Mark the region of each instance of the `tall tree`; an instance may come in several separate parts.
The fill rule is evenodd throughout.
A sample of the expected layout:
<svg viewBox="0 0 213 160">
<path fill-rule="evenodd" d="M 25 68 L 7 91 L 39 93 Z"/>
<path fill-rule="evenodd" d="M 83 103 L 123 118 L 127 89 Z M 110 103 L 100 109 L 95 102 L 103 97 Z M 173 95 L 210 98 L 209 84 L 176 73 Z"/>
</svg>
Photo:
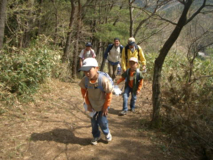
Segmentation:
<svg viewBox="0 0 213 160">
<path fill-rule="evenodd" d="M 4 33 L 5 27 L 6 13 L 7 0 L 1 0 L 0 3 L 0 49 L 1 49 L 3 45 Z"/>
<path fill-rule="evenodd" d="M 26 18 L 25 23 L 26 24 L 22 25 L 26 27 L 23 27 L 24 32 L 23 39 L 23 44 L 20 45 L 24 47 L 28 47 L 28 46 L 33 34 L 33 26 L 34 20 L 32 19 L 34 19 L 33 15 L 34 9 L 34 0 L 29 0 L 27 3 L 27 7 L 29 10 L 26 15 L 27 15 Z"/>
<path fill-rule="evenodd" d="M 130 37 L 134 36 L 133 35 L 134 22 L 133 19 L 133 13 L 134 7 L 133 9 L 132 5 L 134 1 L 135 0 L 129 0 L 129 9 L 130 23 L 130 31 L 129 29 L 130 33 Z"/>
<path fill-rule="evenodd" d="M 70 48 L 72 33 L 73 21 L 74 23 L 75 10 L 76 6 L 75 8 L 74 0 L 70 0 L 71 4 L 71 13 L 70 17 L 69 30 L 67 34 L 66 44 L 64 49 L 64 53 L 62 57 L 62 61 L 63 63 L 67 60 L 70 49 Z"/>
<path fill-rule="evenodd" d="M 179 19 L 174 29 L 169 37 L 164 44 L 160 51 L 160 53 L 158 57 L 156 59 L 154 65 L 154 71 L 152 89 L 153 93 L 152 97 L 153 105 L 153 109 L 152 124 L 154 125 L 158 122 L 161 103 L 160 94 L 161 96 L 161 89 L 160 85 L 161 79 L 161 73 L 163 64 L 166 57 L 169 51 L 179 36 L 184 26 L 192 20 L 193 20 L 193 18 L 197 16 L 206 5 L 206 1 L 208 0 L 202 0 L 202 3 L 198 9 L 188 18 L 187 16 L 190 15 L 189 12 L 190 9 L 194 0 L 177 0 L 176 3 L 178 2 L 179 3 L 182 5 L 183 5 L 183 9 Z M 174 22 L 172 22 L 170 23 L 174 24 Z"/>
<path fill-rule="evenodd" d="M 79 42 L 79 38 L 81 26 L 81 14 L 82 8 L 80 0 L 78 0 L 78 7 L 77 22 L 77 31 L 75 39 L 76 39 L 75 42 L 75 48 L 73 53 L 72 64 L 72 77 L 75 79 L 77 75 L 76 72 L 77 74 L 77 69 L 78 63 L 77 65 L 78 55 L 77 57 L 79 50 L 79 44 L 78 46 Z"/>
<path fill-rule="evenodd" d="M 58 8 L 57 8 L 55 0 L 52 0 L 53 6 L 54 6 L 55 14 L 54 12 L 55 18 L 55 28 L 54 41 L 56 45 L 57 38 L 58 26 Z"/>
</svg>

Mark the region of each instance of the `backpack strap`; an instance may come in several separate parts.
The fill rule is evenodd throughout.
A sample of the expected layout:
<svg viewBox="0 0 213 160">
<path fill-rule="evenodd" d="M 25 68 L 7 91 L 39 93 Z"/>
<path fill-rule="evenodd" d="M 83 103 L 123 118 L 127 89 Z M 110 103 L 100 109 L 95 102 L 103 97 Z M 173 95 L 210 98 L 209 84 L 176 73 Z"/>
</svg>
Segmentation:
<svg viewBox="0 0 213 160">
<path fill-rule="evenodd" d="M 121 54 L 124 47 L 121 45 L 120 46 L 120 50 Z"/>
<path fill-rule="evenodd" d="M 109 44 L 104 54 L 104 58 L 107 59 L 108 55 L 108 54 L 112 48 L 113 46 L 113 44 Z"/>
<path fill-rule="evenodd" d="M 93 58 L 95 58 L 95 54 L 94 54 L 93 50 L 90 50 L 90 56 L 91 54 Z"/>
<path fill-rule="evenodd" d="M 135 45 L 135 49 L 138 50 L 138 62 L 140 58 L 139 52 L 139 48 L 138 45 Z"/>
<path fill-rule="evenodd" d="M 140 71 L 138 67 L 136 70 L 136 80 L 139 80 L 140 78 Z"/>
<path fill-rule="evenodd" d="M 102 79 L 104 75 L 100 74 L 99 73 L 98 80 L 98 88 L 102 91 L 104 91 L 104 89 L 102 85 Z"/>
<path fill-rule="evenodd" d="M 140 78 L 140 71 L 138 67 L 136 70 L 136 80 L 139 80 Z M 127 69 L 126 72 L 127 72 L 127 76 L 129 76 L 130 70 L 131 69 Z"/>
<path fill-rule="evenodd" d="M 97 88 L 98 88 L 102 91 L 104 91 L 104 89 L 102 85 L 102 79 L 104 75 L 100 74 L 99 73 L 98 80 L 98 84 Z M 94 88 L 92 86 L 88 86 L 89 82 L 89 78 L 87 76 L 85 79 L 85 87 L 86 89 L 90 88 Z"/>
<path fill-rule="evenodd" d="M 85 79 L 85 87 L 87 90 L 89 82 L 89 78 L 87 76 Z"/>
<path fill-rule="evenodd" d="M 126 64 L 127 66 L 128 60 L 127 50 L 129 49 L 129 46 L 127 44 L 125 47 L 125 52 Z"/>
<path fill-rule="evenodd" d="M 126 61 L 126 65 L 128 62 L 128 58 L 127 51 L 129 48 L 129 46 L 127 44 L 125 47 L 125 53 Z M 135 45 L 135 48 L 138 52 L 138 61 L 140 59 L 139 50 L 139 49 L 138 45 Z"/>
</svg>

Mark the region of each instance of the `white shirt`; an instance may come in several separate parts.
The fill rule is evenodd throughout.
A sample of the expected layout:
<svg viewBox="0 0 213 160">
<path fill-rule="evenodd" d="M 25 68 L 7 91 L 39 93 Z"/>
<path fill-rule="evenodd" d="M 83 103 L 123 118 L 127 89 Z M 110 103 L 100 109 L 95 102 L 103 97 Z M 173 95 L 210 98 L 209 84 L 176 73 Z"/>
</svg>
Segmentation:
<svg viewBox="0 0 213 160">
<path fill-rule="evenodd" d="M 96 56 L 95 51 L 92 49 L 88 51 L 87 50 L 84 54 L 85 49 L 83 49 L 80 54 L 79 57 L 83 59 L 83 60 L 87 58 L 91 57 L 95 58 Z"/>
<path fill-rule="evenodd" d="M 121 52 L 120 47 L 120 46 L 117 47 L 113 46 L 108 55 L 108 60 L 112 62 L 116 62 L 120 61 Z"/>
</svg>

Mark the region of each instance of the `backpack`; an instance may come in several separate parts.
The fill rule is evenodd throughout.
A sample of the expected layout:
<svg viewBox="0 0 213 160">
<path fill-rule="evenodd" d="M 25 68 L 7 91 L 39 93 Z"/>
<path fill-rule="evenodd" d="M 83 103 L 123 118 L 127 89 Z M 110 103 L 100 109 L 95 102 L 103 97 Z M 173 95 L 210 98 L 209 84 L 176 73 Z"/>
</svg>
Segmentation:
<svg viewBox="0 0 213 160">
<path fill-rule="evenodd" d="M 114 44 L 109 44 L 106 51 L 105 50 L 104 56 L 105 60 L 107 58 L 108 54 L 112 48 L 113 48 Z M 120 45 L 120 51 L 122 54 L 123 47 L 124 46 Z"/>
<path fill-rule="evenodd" d="M 126 64 L 128 63 L 127 49 L 128 51 L 129 47 L 128 45 L 125 46 L 125 50 Z M 139 50 L 139 49 L 138 45 L 135 45 L 135 49 L 138 50 L 138 61 L 140 59 Z"/>
<path fill-rule="evenodd" d="M 102 91 L 104 92 L 104 89 L 102 85 L 102 79 L 104 75 L 109 81 L 112 85 L 114 88 L 114 83 L 112 79 L 107 73 L 100 71 L 97 72 L 99 73 L 98 80 L 98 84 L 97 88 L 98 88 Z M 87 76 L 85 79 L 85 87 L 88 88 L 89 80 L 89 79 Z"/>
<path fill-rule="evenodd" d="M 110 44 L 109 47 L 109 52 L 111 50 L 114 45 L 115 44 Z M 122 52 L 123 47 L 124 46 L 120 45 L 120 51 Z"/>
<path fill-rule="evenodd" d="M 93 51 L 91 49 L 90 51 L 90 56 L 94 58 L 95 58 L 94 55 L 95 55 Z M 85 55 L 87 51 L 84 49 L 84 52 L 82 56 L 82 59 L 85 59 Z"/>
</svg>

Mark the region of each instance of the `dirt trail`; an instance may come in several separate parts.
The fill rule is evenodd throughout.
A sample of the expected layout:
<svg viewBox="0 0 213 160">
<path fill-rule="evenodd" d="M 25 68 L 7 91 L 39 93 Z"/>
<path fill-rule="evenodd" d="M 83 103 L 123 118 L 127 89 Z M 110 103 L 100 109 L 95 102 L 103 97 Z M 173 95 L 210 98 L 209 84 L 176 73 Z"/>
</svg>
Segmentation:
<svg viewBox="0 0 213 160">
<path fill-rule="evenodd" d="M 32 160 L 77 160 L 81 159 L 94 160 L 127 160 L 131 159 L 138 160 L 161 160 L 174 159 L 165 155 L 151 140 L 149 131 L 145 130 L 141 124 L 144 119 L 149 119 L 151 111 L 151 85 L 147 82 L 145 82 L 142 94 L 138 96 L 136 113 L 130 113 L 125 116 L 118 116 L 118 112 L 122 109 L 122 97 L 113 95 L 113 98 L 108 117 L 109 123 L 109 127 L 112 133 L 113 139 L 110 143 L 105 143 L 103 133 L 102 136 L 102 140 L 95 146 L 91 145 L 90 141 L 92 137 L 91 130 L 90 120 L 84 111 L 82 103 L 83 101 L 80 94 L 80 89 L 76 83 L 65 83 L 54 80 L 49 85 L 49 87 L 44 87 L 36 96 L 35 102 L 32 103 L 27 106 L 16 105 L 14 112 L 8 112 L 0 116 L 0 137 L 0 159 L 5 160 L 9 159 Z"/>
</svg>

